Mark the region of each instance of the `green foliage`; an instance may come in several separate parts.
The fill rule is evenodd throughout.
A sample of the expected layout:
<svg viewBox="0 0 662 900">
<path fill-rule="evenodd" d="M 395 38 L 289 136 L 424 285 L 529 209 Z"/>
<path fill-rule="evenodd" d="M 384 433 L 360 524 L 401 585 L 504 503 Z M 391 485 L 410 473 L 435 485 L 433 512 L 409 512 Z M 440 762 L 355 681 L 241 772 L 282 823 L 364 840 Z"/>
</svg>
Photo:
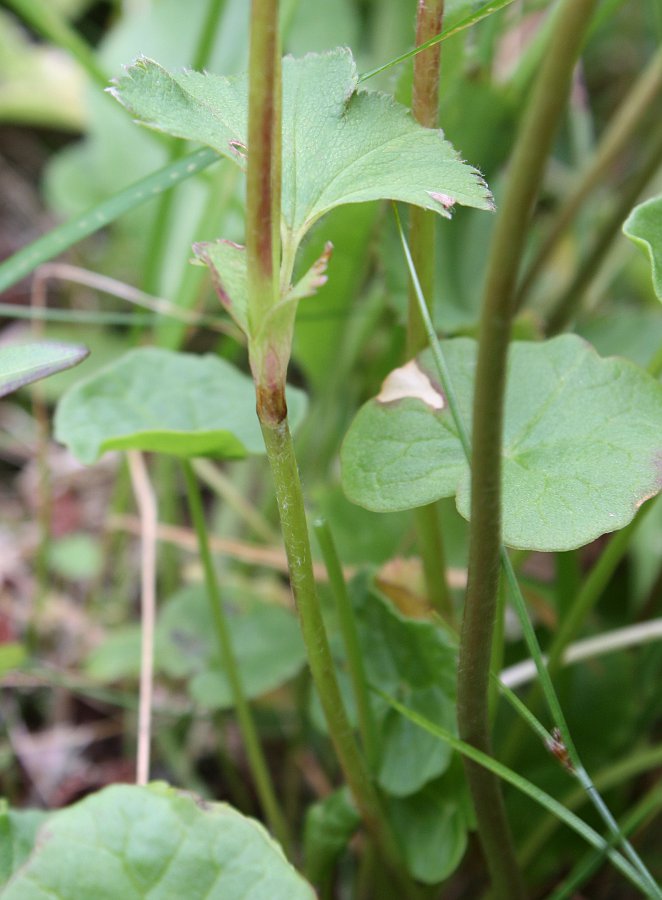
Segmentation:
<svg viewBox="0 0 662 900">
<path fill-rule="evenodd" d="M 58 406 L 55 425 L 57 439 L 66 444 L 81 461 L 91 463 L 107 450 L 134 449 L 160 452 L 184 458 L 206 455 L 232 459 L 265 452 L 254 408 L 254 393 L 251 380 L 218 356 L 197 356 L 150 348 L 142 348 L 129 352 L 115 363 L 76 385 L 66 393 Z M 293 388 L 288 397 L 293 422 L 298 422 L 305 408 L 305 395 Z"/>
<path fill-rule="evenodd" d="M 428 782 L 422 790 L 408 797 L 394 797 L 389 799 L 388 808 L 395 832 L 401 843 L 409 871 L 416 878 L 426 884 L 436 884 L 447 878 L 457 867 L 465 851 L 471 819 L 468 804 L 464 796 L 466 788 L 457 760 L 451 776 Z"/>
<path fill-rule="evenodd" d="M 219 658 L 208 601 L 202 588 L 187 588 L 171 598 L 163 608 L 157 629 L 158 652 L 161 671 L 173 678 L 186 678 L 191 698 L 204 709 L 224 709 L 232 706 L 232 695 L 223 664 Z M 225 603 L 228 625 L 242 676 L 242 684 L 247 697 L 258 697 L 283 685 L 300 671 L 305 661 L 305 652 L 296 618 L 290 610 L 232 591 L 231 599 Z"/>
<path fill-rule="evenodd" d="M 623 231 L 633 242 L 641 247 L 648 256 L 651 266 L 654 290 L 658 299 L 662 300 L 662 196 L 645 201 L 634 208 L 623 225 Z"/>
<path fill-rule="evenodd" d="M 469 472 L 430 353 L 420 355 L 401 396 L 368 401 L 344 441 L 341 490 L 336 452 L 356 410 L 403 359 L 410 283 L 388 207 L 371 201 L 392 197 L 436 212 L 436 284 L 429 300 L 468 427 L 471 415 L 479 305 L 495 218 L 481 170 L 501 203 L 520 171 L 508 159 L 532 84 L 545 59 L 557 9 L 572 3 L 446 0 L 439 117 L 445 133 L 417 126 L 407 109 L 413 93 L 412 67 L 391 60 L 413 46 L 416 0 L 331 0 L 321 6 L 280 0 L 284 67 L 283 250 L 279 297 L 261 320 L 247 309 L 243 203 L 248 87 L 247 68 L 247 0 L 116 4 L 106 23 L 88 0 L 12 0 L 11 5 L 41 38 L 32 45 L 0 14 L 1 113 L 81 130 L 82 140 L 52 152 L 53 135 L 30 136 L 24 169 L 48 156 L 44 182 L 51 214 L 75 216 L 0 264 L 0 290 L 96 231 L 104 233 L 76 249 L 75 261 L 199 313 L 198 328 L 154 319 L 123 314 L 130 330 L 103 333 L 85 370 L 49 380 L 39 397 L 48 404 L 68 388 L 56 417 L 56 436 L 87 464 L 113 448 L 233 460 L 264 452 L 251 380 L 226 360 L 244 366 L 245 349 L 202 329 L 219 308 L 203 269 L 187 266 L 191 253 L 208 268 L 220 303 L 248 337 L 248 360 L 255 375 L 255 341 L 294 359 L 292 381 L 309 389 L 313 401 L 295 441 L 308 506 L 329 521 L 347 575 L 376 733 L 356 727 L 358 718 L 333 610 L 323 608 L 333 650 L 325 674 L 336 672 L 380 814 L 401 852 L 399 880 L 366 827 L 348 774 L 304 672 L 305 652 L 294 612 L 274 596 L 278 575 L 262 573 L 279 555 L 272 490 L 262 459 L 227 466 L 204 500 L 213 528 L 247 552 L 219 560 L 219 586 L 243 692 L 259 704 L 258 729 L 289 743 L 280 759 L 264 753 L 289 825 L 281 831 L 288 858 L 300 860 L 321 895 L 409 896 L 453 876 L 476 824 L 459 752 L 475 759 L 523 793 L 506 797 L 519 852 L 553 815 L 576 831 L 557 836 L 525 871 L 527 896 L 547 891 L 576 856 L 579 833 L 646 895 L 642 872 L 571 812 L 575 800 L 559 802 L 571 780 L 545 749 L 544 729 L 525 740 L 495 698 L 494 758 L 482 756 L 456 738 L 456 633 L 467 560 Z M 567 336 L 545 343 L 512 345 L 503 464 L 503 536 L 511 546 L 547 550 L 578 546 L 630 522 L 613 544 L 604 541 L 554 560 L 535 552 L 511 555 L 542 632 L 554 642 L 585 595 L 584 572 L 619 549 L 620 568 L 594 592 L 601 605 L 583 625 L 591 633 L 647 619 L 659 601 L 660 503 L 640 529 L 636 510 L 662 481 L 662 387 L 635 367 Z M 58 453 L 50 493 L 50 539 L 37 548 L 36 583 L 25 577 L 25 545 L 9 546 L 5 579 L 17 593 L 17 617 L 0 609 L 0 675 L 17 692 L 8 705 L 10 741 L 0 738 L 0 785 L 17 805 L 43 786 L 11 758 L 23 728 L 57 758 L 63 707 L 71 713 L 72 739 L 87 735 L 90 695 L 101 736 L 116 704 L 125 708 L 122 758 L 105 767 L 106 742 L 77 747 L 70 764 L 84 783 L 64 778 L 45 803 L 58 805 L 131 764 L 141 636 L 137 620 L 135 545 L 114 530 L 130 507 L 124 472 L 118 479 L 110 534 L 98 534 L 103 491 L 87 503 L 86 481 L 108 473 L 70 471 L 67 454 Z M 154 786 L 105 790 L 65 810 L 45 814 L 0 808 L 0 898 L 314 897 L 259 826 L 232 809 Z M 523 266 L 523 305 L 511 338 L 539 340 L 567 283 L 582 284 L 586 249 L 608 247 L 612 208 L 623 218 L 630 166 L 636 178 L 657 125 L 650 100 L 635 124 L 629 89 L 654 42 L 654 5 L 608 0 L 595 13 L 581 61 L 588 95 L 570 103 L 534 203 Z M 255 800 L 269 825 L 277 820 L 264 802 L 244 707 L 235 706 L 205 591 L 180 563 L 175 547 L 160 545 L 154 669 L 156 678 L 153 769 L 206 795 L 231 796 L 246 811 Z M 617 818 L 644 788 L 627 756 L 659 718 L 660 648 L 650 644 L 559 673 L 558 686 L 573 736 L 597 785 L 604 772 Z M 662 325 L 643 257 L 614 253 L 576 302 L 578 332 L 599 350 L 659 370 Z M 412 509 L 442 497 L 439 520 L 450 599 L 442 620 L 426 603 L 435 596 L 420 557 L 429 541 Z M 622 142 L 601 177 L 530 283 L 526 270 L 601 150 L 602 134 Z M 96 82 L 145 53 L 114 85 L 125 109 L 97 88 L 70 107 L 52 72 L 67 47 Z M 27 392 L 2 412 L 5 458 L 50 463 L 45 441 L 35 441 Z M 623 229 L 651 260 L 654 291 L 662 300 L 662 216 L 659 197 L 636 206 Z M 151 468 L 164 526 L 189 526 L 173 466 Z M 7 390 L 57 370 L 42 350 L 7 372 Z M 508 618 L 493 647 L 494 662 L 517 663 L 526 653 Z M 92 288 L 84 297 L 64 290 L 84 321 L 111 322 Z M 303 509 L 295 542 L 287 544 L 295 591 L 308 550 Z M 474 892 L 473 855 L 455 880 L 431 892 Z M 220 710 L 232 736 L 217 765 L 212 734 Z M 1 537 L 13 535 L 17 507 L 8 476 Z M 293 389 L 288 398 L 291 425 L 304 417 L 305 395 Z M 47 683 L 53 656 L 53 682 L 72 695 L 68 704 L 52 702 Z M 28 198 L 22 161 L 6 197 Z M 292 508 L 280 483 L 283 523 L 291 532 Z M 453 202 L 467 204 L 450 223 L 440 221 Z M 22 137 L 7 135 L 9 167 Z M 108 548 L 113 560 L 102 567 L 97 550 Z M 297 463 L 280 468 L 296 483 Z M 184 140 L 206 145 L 189 156 Z M 72 330 L 45 335 L 68 341 Z M 627 98 L 613 117 L 610 103 Z"/>
<path fill-rule="evenodd" d="M 223 661 L 220 657 L 208 601 L 203 586 L 192 586 L 181 590 L 167 600 L 159 611 L 155 637 L 155 671 L 175 681 L 185 681 L 191 699 L 204 710 L 229 709 L 234 704 Z M 233 647 L 242 675 L 243 687 L 247 698 L 257 698 L 280 687 L 299 673 L 305 662 L 305 652 L 296 619 L 291 611 L 237 590 L 228 590 L 229 598 L 224 605 Z M 140 632 L 136 627 L 114 630 L 88 657 L 86 668 L 89 676 L 105 682 L 137 678 L 140 670 Z"/>
<path fill-rule="evenodd" d="M 490 195 L 477 173 L 462 162 L 438 131 L 422 128 L 413 121 L 408 111 L 384 95 L 358 91 L 358 77 L 351 53 L 347 49 L 321 55 L 310 54 L 300 60 L 285 58 L 283 69 L 283 222 L 295 246 L 315 221 L 335 206 L 385 198 L 402 200 L 444 214 L 456 202 L 484 209 L 492 208 Z M 170 73 L 151 60 L 141 59 L 118 80 L 113 92 L 132 114 L 148 126 L 182 138 L 206 144 L 242 167 L 247 150 L 247 77 L 228 78 L 193 72 Z M 318 102 L 323 90 L 325 103 Z"/>
<path fill-rule="evenodd" d="M 13 873 L 17 871 L 27 860 L 35 844 L 36 835 L 39 828 L 48 819 L 48 814 L 39 810 L 18 810 L 10 809 L 5 799 L 0 799 L 0 887 L 7 884 Z"/>
<path fill-rule="evenodd" d="M 113 786 L 91 796 L 69 808 L 52 814 L 38 833 L 34 849 L 0 893 L 3 900 L 44 900 L 48 897 L 69 900 L 87 897 L 105 900 L 150 898 L 156 900 L 185 897 L 195 900 L 212 897 L 239 900 L 249 894 L 257 900 L 312 900 L 314 893 L 285 859 L 280 849 L 259 823 L 243 816 L 226 804 L 205 802 L 157 782 L 147 787 Z"/>
<path fill-rule="evenodd" d="M 662 386 L 628 362 L 617 358 L 602 360 L 578 338 L 568 335 L 543 343 L 513 343 L 510 355 L 503 454 L 503 540 L 508 546 L 549 551 L 571 549 L 629 523 L 644 500 L 660 491 L 660 431 L 662 427 Z M 469 470 L 448 408 L 439 386 L 431 355 L 428 350 L 418 357 L 409 382 L 396 378 L 403 392 L 397 400 L 384 393 L 363 407 L 344 441 L 342 453 L 344 486 L 349 498 L 371 509 L 385 511 L 409 508 L 456 494 L 459 512 L 469 518 Z M 443 345 L 465 423 L 470 423 L 476 346 L 471 340 L 457 339 Z"/>
<path fill-rule="evenodd" d="M 0 351 L 0 398 L 24 386 L 76 365 L 88 356 L 88 350 L 81 346 L 44 341 L 3 347 Z"/>
<path fill-rule="evenodd" d="M 345 787 L 335 791 L 309 807 L 306 816 L 304 838 L 305 871 L 310 880 L 316 884 L 324 881 L 328 876 L 339 855 L 344 849 L 360 824 L 360 816 L 353 803 L 348 789 Z"/>
</svg>

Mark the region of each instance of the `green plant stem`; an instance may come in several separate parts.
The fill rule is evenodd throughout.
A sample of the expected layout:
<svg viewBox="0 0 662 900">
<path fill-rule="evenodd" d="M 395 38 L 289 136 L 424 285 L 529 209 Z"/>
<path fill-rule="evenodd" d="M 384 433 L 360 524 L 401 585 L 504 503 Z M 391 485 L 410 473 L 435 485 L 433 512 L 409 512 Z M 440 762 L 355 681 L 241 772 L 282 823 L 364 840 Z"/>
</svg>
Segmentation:
<svg viewBox="0 0 662 900">
<path fill-rule="evenodd" d="M 251 772 L 255 782 L 256 789 L 270 827 L 287 852 L 291 849 L 292 844 L 287 823 L 280 809 L 248 701 L 244 692 L 238 662 L 232 645 L 232 641 L 221 599 L 217 576 L 211 554 L 201 497 L 197 481 L 190 462 L 184 460 L 183 467 L 186 484 L 189 508 L 197 537 L 201 562 L 204 570 L 206 590 L 209 602 L 222 661 L 232 694 Z"/>
<path fill-rule="evenodd" d="M 436 504 L 430 504 L 414 510 L 428 601 L 450 625 L 454 625 L 454 614 L 450 590 L 447 582 L 443 538 Z M 414 56 L 414 68 L 412 90 L 412 112 L 415 119 L 425 127 L 433 128 L 437 126 L 439 98 L 440 43 Z M 435 241 L 436 213 L 414 206 L 410 206 L 410 246 L 415 267 L 423 289 L 423 293 L 429 303 L 433 303 L 435 274 Z M 419 0 L 416 25 L 416 45 L 421 45 L 440 32 L 444 10 L 444 0 Z M 408 360 L 427 346 L 426 330 L 419 311 L 414 286 L 409 286 L 406 350 Z"/>
<path fill-rule="evenodd" d="M 500 545 L 501 565 L 505 573 L 512 597 L 524 634 L 525 641 L 533 658 L 548 706 L 559 729 L 573 767 L 573 773 L 579 781 L 610 830 L 615 840 L 621 841 L 627 853 L 649 888 L 648 896 L 662 897 L 662 893 L 643 863 L 619 830 L 616 822 L 600 796 L 583 766 L 573 742 L 564 716 L 541 652 L 537 637 L 529 619 L 525 601 L 521 591 L 510 559 L 504 546 Z M 451 378 L 423 296 L 397 210 L 394 203 L 394 209 L 400 232 L 400 237 L 412 280 L 416 288 L 421 314 L 425 324 L 442 386 L 446 394 L 449 406 L 467 461 L 471 460 L 471 448 L 468 434 L 461 415 Z M 524 718 L 539 725 L 532 714 L 528 713 Z"/>
<path fill-rule="evenodd" d="M 380 66 L 361 74 L 359 78 L 361 83 L 393 67 L 414 57 L 432 47 L 450 38 L 468 28 L 473 26 L 483 19 L 499 11 L 514 2 L 514 0 L 493 0 L 483 6 L 479 10 L 464 17 L 462 19 L 413 49 L 408 51 Z"/>
<path fill-rule="evenodd" d="M 74 244 L 105 227 L 125 213 L 152 199 L 161 192 L 168 190 L 183 180 L 198 173 L 220 159 L 215 151 L 206 148 L 198 150 L 134 183 L 106 200 L 60 226 L 23 248 L 0 264 L 0 293 L 27 275 L 39 265 L 53 258 Z"/>
<path fill-rule="evenodd" d="M 473 411 L 470 548 L 467 591 L 461 637 L 458 674 L 458 722 L 460 737 L 485 752 L 491 752 L 487 696 L 501 549 L 501 456 L 506 366 L 517 274 L 525 243 L 529 218 L 569 89 L 572 73 L 596 0 L 566 0 L 559 9 L 556 25 L 515 145 L 507 188 L 490 247 L 480 325 Z M 478 828 L 497 896 L 504 899 L 524 896 L 498 780 L 483 769 L 468 762 L 466 769 L 477 816 Z"/>
<path fill-rule="evenodd" d="M 336 603 L 340 628 L 347 656 L 348 667 L 358 715 L 359 727 L 365 753 L 370 770 L 374 771 L 378 762 L 379 748 L 376 725 L 370 700 L 368 686 L 354 611 L 349 596 L 337 550 L 329 525 L 324 519 L 319 519 L 314 524 L 315 533 L 324 558 L 330 584 Z"/>
<path fill-rule="evenodd" d="M 534 661 L 540 684 L 554 721 L 561 733 L 561 737 L 571 763 L 572 770 L 610 830 L 614 838 L 622 843 L 627 853 L 649 888 L 648 896 L 662 897 L 662 893 L 643 863 L 624 837 L 618 830 L 618 826 L 596 789 L 582 764 L 573 742 L 562 710 L 544 661 L 535 631 L 530 621 L 524 598 L 519 586 L 511 560 L 505 547 L 502 543 L 499 549 L 501 564 L 522 629 L 525 642 Z M 421 313 L 425 322 L 439 376 L 468 463 L 471 458 L 471 447 L 464 423 L 459 410 L 453 384 L 418 281 L 404 233 L 394 205 L 404 252 L 417 292 Z M 540 736 L 544 730 L 533 714 L 503 685 L 502 691 L 524 719 Z M 489 693 L 487 707 L 489 715 Z"/>
<path fill-rule="evenodd" d="M 257 410 L 273 479 L 290 575 L 290 579 L 311 671 L 332 740 L 344 776 L 367 827 L 378 842 L 386 863 L 408 892 L 413 887 L 405 873 L 399 851 L 344 708 L 315 585 L 302 488 L 294 448 L 288 424 L 285 397 L 285 361 L 282 348 L 269 346 L 269 336 L 262 333 L 263 322 L 280 298 L 281 266 L 280 224 L 281 220 L 282 123 L 282 92 L 277 0 L 252 0 L 250 32 L 246 237 L 249 354 L 256 386 Z M 293 261 L 286 246 L 282 265 L 283 277 L 288 279 Z"/>
<path fill-rule="evenodd" d="M 283 536 L 288 560 L 292 590 L 299 616 L 313 681 L 317 690 L 336 754 L 350 790 L 366 824 L 379 841 L 383 852 L 387 852 L 393 861 L 398 860 L 398 853 L 387 830 L 379 799 L 353 734 L 339 689 L 328 639 L 317 595 L 301 484 L 292 440 L 287 421 L 274 425 L 261 422 L 265 444 L 274 482 Z"/>
<path fill-rule="evenodd" d="M 423 572 L 428 602 L 452 629 L 456 627 L 452 598 L 446 575 L 446 557 L 437 504 L 433 503 L 414 509 L 414 516 L 423 567 Z"/>
<path fill-rule="evenodd" d="M 250 37 L 248 130 L 248 154 L 246 192 L 246 242 L 249 333 L 257 333 L 263 315 L 279 300 L 280 248 L 280 202 L 282 162 L 281 77 L 280 43 L 278 29 L 278 0 L 252 0 Z M 258 392 L 264 386 L 258 384 Z"/>
<path fill-rule="evenodd" d="M 412 115 L 423 127 L 432 128 L 437 127 L 439 98 L 440 44 L 436 45 L 415 56 L 412 90 Z M 437 214 L 411 205 L 410 210 L 410 230 L 409 243 L 414 264 L 425 298 L 429 304 L 433 304 L 435 265 L 435 229 Z M 423 44 L 441 30 L 444 7 L 444 0 L 419 0 L 416 27 L 416 46 Z M 414 287 L 410 284 L 408 302 L 407 342 L 406 349 L 408 359 L 417 355 L 428 344 L 425 326 L 420 314 Z"/>
<path fill-rule="evenodd" d="M 518 288 L 516 304 L 519 309 L 529 294 L 532 286 L 562 236 L 573 221 L 587 197 L 603 181 L 606 174 L 624 150 L 640 123 L 651 110 L 653 102 L 662 88 L 662 50 L 659 50 L 620 105 L 616 114 L 605 131 L 588 166 L 574 189 L 565 199 L 554 216 L 545 237 L 528 266 Z"/>
<path fill-rule="evenodd" d="M 648 143 L 644 158 L 639 169 L 631 178 L 612 212 L 598 230 L 587 255 L 568 285 L 555 302 L 549 316 L 546 331 L 548 335 L 557 334 L 569 324 L 576 314 L 587 290 L 590 286 L 622 225 L 643 190 L 658 170 L 662 161 L 662 121 L 659 120 Z"/>
</svg>

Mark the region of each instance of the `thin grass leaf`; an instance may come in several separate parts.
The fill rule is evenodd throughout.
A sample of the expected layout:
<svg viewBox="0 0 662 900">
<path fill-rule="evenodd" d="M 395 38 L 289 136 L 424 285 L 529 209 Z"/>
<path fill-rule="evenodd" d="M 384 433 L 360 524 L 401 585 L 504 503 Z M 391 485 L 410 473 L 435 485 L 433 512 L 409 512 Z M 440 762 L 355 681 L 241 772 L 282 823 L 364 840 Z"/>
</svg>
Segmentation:
<svg viewBox="0 0 662 900">
<path fill-rule="evenodd" d="M 363 73 L 359 77 L 359 84 L 413 57 L 419 53 L 457 34 L 511 4 L 514 0 L 497 0 L 487 4 L 480 9 L 468 15 L 453 25 L 443 30 L 437 35 L 409 51 L 376 68 Z"/>
<path fill-rule="evenodd" d="M 407 719 L 451 746 L 456 751 L 489 770 L 502 779 L 515 787 L 562 821 L 601 853 L 605 853 L 616 868 L 646 896 L 652 898 L 657 897 L 634 868 L 619 852 L 615 850 L 593 829 L 581 819 L 544 791 L 501 763 L 454 736 L 448 731 L 409 709 L 391 696 L 374 687 L 374 691 Z"/>
<path fill-rule="evenodd" d="M 206 168 L 220 158 L 213 150 L 207 148 L 196 151 L 138 181 L 82 214 L 66 222 L 25 247 L 0 264 L 0 292 L 4 291 L 34 270 L 39 265 L 51 259 L 81 240 L 113 222 L 123 214 L 139 206 Z"/>
</svg>

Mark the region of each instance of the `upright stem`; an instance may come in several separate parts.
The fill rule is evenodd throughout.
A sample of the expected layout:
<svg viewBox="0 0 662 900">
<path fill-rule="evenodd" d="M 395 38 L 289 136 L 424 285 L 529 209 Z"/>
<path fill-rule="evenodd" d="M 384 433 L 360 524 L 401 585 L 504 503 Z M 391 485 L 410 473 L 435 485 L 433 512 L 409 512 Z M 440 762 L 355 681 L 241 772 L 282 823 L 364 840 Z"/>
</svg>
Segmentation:
<svg viewBox="0 0 662 900">
<path fill-rule="evenodd" d="M 263 323 L 279 299 L 280 266 L 281 158 L 281 67 L 278 28 L 278 0 L 253 0 L 251 9 L 248 132 L 246 236 L 249 350 L 256 386 L 258 416 L 273 477 L 292 587 L 313 680 L 317 689 L 335 750 L 346 780 L 365 822 L 379 843 L 382 853 L 396 875 L 401 872 L 400 856 L 348 719 L 337 682 L 334 665 L 317 595 L 301 484 L 293 444 L 288 425 L 285 397 L 285 374 L 287 361 L 282 344 L 274 344 L 274 335 L 264 332 Z M 293 261 L 287 253 L 282 266 L 288 272 Z"/>
<path fill-rule="evenodd" d="M 488 707 L 488 686 L 501 553 L 501 454 L 506 364 L 518 269 L 525 242 L 529 217 L 560 117 L 567 98 L 571 76 L 596 0 L 565 0 L 559 11 L 552 38 L 518 135 L 512 159 L 510 177 L 491 243 L 481 316 L 473 414 L 472 492 L 468 584 L 460 647 L 458 679 L 458 721 L 460 737 L 485 752 L 491 753 Z M 467 761 L 466 770 L 476 812 L 479 832 L 496 895 L 501 900 L 525 897 L 499 784 L 492 774 Z"/>
<path fill-rule="evenodd" d="M 281 147 L 281 65 L 278 26 L 278 0 L 253 0 L 251 11 L 249 85 L 246 238 L 249 321 L 250 330 L 254 331 L 264 313 L 277 301 L 279 294 L 280 239 Z"/>
<path fill-rule="evenodd" d="M 441 45 L 437 44 L 414 57 L 414 69 L 412 91 L 412 112 L 415 119 L 423 126 L 433 128 L 437 126 L 438 118 L 440 57 Z M 428 307 L 432 308 L 434 292 L 435 254 L 435 235 L 436 213 L 411 205 L 410 210 L 410 247 L 415 267 Z M 416 31 L 416 46 L 420 45 L 441 31 L 445 0 L 418 0 Z M 419 311 L 415 291 L 410 284 L 408 308 L 407 354 L 410 359 L 427 346 L 427 338 L 424 324 Z"/>
<path fill-rule="evenodd" d="M 386 825 L 377 794 L 354 736 L 339 689 L 333 660 L 316 590 L 302 489 L 292 440 L 287 421 L 274 425 L 262 421 L 261 426 L 274 482 L 284 542 L 288 559 L 292 592 L 296 603 L 312 676 L 321 703 L 335 751 L 347 783 L 367 825 L 380 841 L 382 851 L 390 855 L 392 861 L 397 860 L 398 854 Z"/>
<path fill-rule="evenodd" d="M 453 624 L 454 615 L 451 596 L 447 582 L 443 540 L 436 503 L 415 509 L 415 516 L 428 600 L 449 623 Z M 433 128 L 437 126 L 438 116 L 440 60 L 441 45 L 437 44 L 415 56 L 413 61 L 412 112 L 416 120 L 425 127 Z M 410 210 L 410 248 L 425 297 L 431 308 L 433 304 L 435 273 L 435 239 L 436 213 L 411 205 Z M 416 46 L 421 45 L 441 31 L 444 9 L 444 0 L 418 0 L 416 31 Z M 414 287 L 410 283 L 408 306 L 407 341 L 406 346 L 407 358 L 413 357 L 428 345 L 425 327 L 421 317 Z"/>
<path fill-rule="evenodd" d="M 197 481 L 190 462 L 185 461 L 183 465 L 190 512 L 197 536 L 200 556 L 204 571 L 206 588 L 224 670 L 229 683 L 251 771 L 259 798 L 270 826 L 276 836 L 286 849 L 291 849 L 291 840 L 286 821 L 279 806 L 249 704 L 244 692 L 239 666 L 234 650 L 221 599 L 217 576 L 211 554 L 201 497 Z"/>
</svg>

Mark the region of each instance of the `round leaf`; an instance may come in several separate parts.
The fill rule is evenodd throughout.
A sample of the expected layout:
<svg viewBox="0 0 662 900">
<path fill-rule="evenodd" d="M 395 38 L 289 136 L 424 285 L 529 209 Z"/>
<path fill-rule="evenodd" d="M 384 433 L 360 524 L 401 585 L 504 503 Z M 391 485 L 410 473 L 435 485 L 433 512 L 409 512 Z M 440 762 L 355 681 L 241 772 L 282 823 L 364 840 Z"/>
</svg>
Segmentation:
<svg viewBox="0 0 662 900">
<path fill-rule="evenodd" d="M 617 358 L 601 359 L 589 345 L 574 335 L 565 335 L 543 343 L 514 343 L 510 349 L 503 449 L 503 540 L 508 546 L 546 551 L 573 549 L 603 534 L 626 526 L 645 499 L 657 494 L 662 486 L 662 385 L 628 361 Z M 343 484 L 349 499 L 367 508 L 384 512 L 416 507 L 455 494 L 458 511 L 468 519 L 470 508 L 470 475 L 430 352 L 425 350 L 403 377 L 388 380 L 380 395 L 361 408 L 346 437 L 342 451 Z M 470 426 L 476 344 L 467 338 L 445 342 L 444 350 L 465 423 Z"/>
<path fill-rule="evenodd" d="M 314 892 L 287 861 L 279 847 L 258 822 L 245 817 L 224 803 L 207 803 L 157 782 L 147 787 L 115 785 L 92 795 L 71 807 L 52 814 L 39 831 L 34 851 L 1 892 L 2 900 L 80 900 L 87 897 L 96 900 L 171 900 L 177 898 L 195 900 L 313 900 Z"/>
<path fill-rule="evenodd" d="M 141 348 L 129 352 L 116 362 L 76 385 L 64 395 L 57 409 L 55 421 L 55 435 L 84 463 L 92 463 L 106 451 L 134 449 L 164 453 L 180 457 L 211 456 L 222 458 L 238 458 L 265 451 L 255 409 L 255 395 L 252 380 L 226 361 L 214 355 L 197 356 L 154 348 Z M 287 393 L 292 426 L 301 419 L 305 406 L 305 394 L 291 388 Z"/>
</svg>

